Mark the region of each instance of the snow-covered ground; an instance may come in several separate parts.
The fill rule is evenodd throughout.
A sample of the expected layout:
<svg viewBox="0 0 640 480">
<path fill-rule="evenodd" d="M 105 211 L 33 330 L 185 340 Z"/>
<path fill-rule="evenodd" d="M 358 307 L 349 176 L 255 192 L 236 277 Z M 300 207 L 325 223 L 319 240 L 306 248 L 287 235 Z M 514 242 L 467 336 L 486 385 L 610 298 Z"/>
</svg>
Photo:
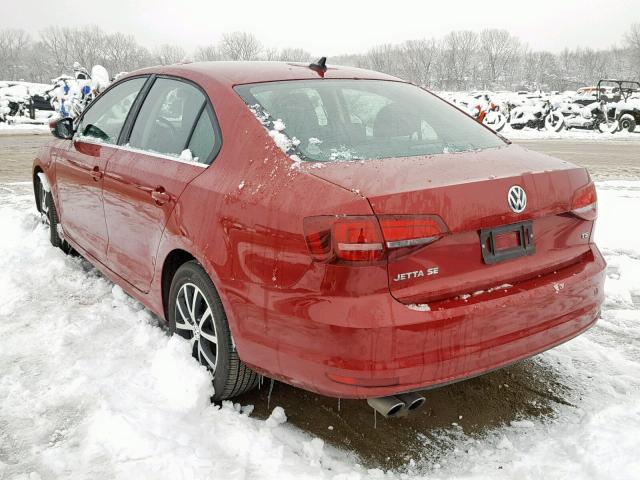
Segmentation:
<svg viewBox="0 0 640 480">
<path fill-rule="evenodd" d="M 47 232 L 36 214 L 29 184 L 0 185 L 0 467 L 0 479 L 44 479 L 316 479 L 352 480 L 373 478 L 562 479 L 640 479 L 640 227 L 635 220 L 640 209 L 640 181 L 611 181 L 598 184 L 600 212 L 597 240 L 609 263 L 602 320 L 585 335 L 537 357 L 537 362 L 559 380 L 568 405 L 556 405 L 552 418 L 524 418 L 487 432 L 481 438 L 466 436 L 456 425 L 437 434 L 450 448 L 437 462 L 409 464 L 402 472 L 367 470 L 352 456 L 336 450 L 286 423 L 286 413 L 277 406 L 267 421 L 251 418 L 251 406 L 226 403 L 220 408 L 209 403 L 210 383 L 206 372 L 190 359 L 188 345 L 181 339 L 168 337 L 148 311 L 106 280 L 85 260 L 66 256 L 49 245 Z"/>
<path fill-rule="evenodd" d="M 560 139 L 577 140 L 600 141 L 633 141 L 640 142 L 640 127 L 637 127 L 634 132 L 623 131 L 619 131 L 613 134 L 607 133 L 602 133 L 592 130 L 575 128 L 570 130 L 563 130 L 559 132 L 551 132 L 545 129 L 540 130 L 528 128 L 524 128 L 521 130 L 512 129 L 508 123 L 500 133 L 505 137 L 513 140 L 526 139 L 537 140 Z"/>
<path fill-rule="evenodd" d="M 50 129 L 48 124 L 19 123 L 14 124 L 0 123 L 0 135 L 23 135 L 46 134 L 50 134 Z"/>
</svg>

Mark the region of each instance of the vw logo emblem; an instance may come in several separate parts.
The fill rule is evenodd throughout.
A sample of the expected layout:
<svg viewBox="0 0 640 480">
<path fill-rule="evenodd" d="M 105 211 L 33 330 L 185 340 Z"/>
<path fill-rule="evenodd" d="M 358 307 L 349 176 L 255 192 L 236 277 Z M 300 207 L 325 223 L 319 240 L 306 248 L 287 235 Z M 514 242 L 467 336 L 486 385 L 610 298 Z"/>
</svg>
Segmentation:
<svg viewBox="0 0 640 480">
<path fill-rule="evenodd" d="M 511 209 L 515 213 L 520 213 L 524 211 L 526 207 L 527 201 L 526 193 L 523 188 L 517 185 L 514 185 L 509 189 L 508 194 L 508 203 Z"/>
</svg>

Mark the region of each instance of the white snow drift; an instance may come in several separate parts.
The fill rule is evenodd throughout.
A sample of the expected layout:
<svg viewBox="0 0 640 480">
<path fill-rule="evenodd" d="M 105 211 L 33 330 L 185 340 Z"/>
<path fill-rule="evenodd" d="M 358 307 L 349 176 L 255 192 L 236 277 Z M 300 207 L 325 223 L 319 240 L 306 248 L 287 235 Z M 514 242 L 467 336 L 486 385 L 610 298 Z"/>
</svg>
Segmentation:
<svg viewBox="0 0 640 480">
<path fill-rule="evenodd" d="M 565 388 L 562 396 L 575 406 L 558 405 L 553 419 L 522 419 L 490 431 L 482 439 L 467 438 L 456 426 L 440 434 L 451 452 L 431 463 L 413 463 L 402 473 L 365 469 L 351 456 L 335 450 L 286 424 L 286 413 L 277 406 L 267 422 L 250 418 L 252 408 L 227 402 L 220 408 L 209 404 L 210 383 L 206 372 L 191 358 L 185 341 L 167 336 L 149 312 L 96 272 L 85 260 L 66 256 L 49 245 L 46 228 L 41 225 L 34 209 L 29 184 L 0 185 L 0 445 L 0 478 L 23 479 L 302 479 L 319 478 L 345 480 L 372 478 L 547 478 L 640 479 L 640 229 L 630 212 L 640 212 L 640 182 L 605 182 L 599 185 L 598 240 L 609 263 L 603 319 L 588 333 L 537 358 L 543 368 L 553 371 Z"/>
</svg>

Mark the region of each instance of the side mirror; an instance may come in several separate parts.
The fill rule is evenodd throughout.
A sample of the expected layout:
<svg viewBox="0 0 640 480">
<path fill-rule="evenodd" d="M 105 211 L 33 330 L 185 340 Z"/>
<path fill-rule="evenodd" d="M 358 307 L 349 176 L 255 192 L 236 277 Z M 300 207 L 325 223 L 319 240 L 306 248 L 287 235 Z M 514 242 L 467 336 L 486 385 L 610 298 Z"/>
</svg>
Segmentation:
<svg viewBox="0 0 640 480">
<path fill-rule="evenodd" d="M 73 124 L 73 120 L 70 118 L 59 118 L 52 120 L 49 124 L 51 132 L 54 136 L 60 139 L 71 139 L 74 133 Z"/>
</svg>

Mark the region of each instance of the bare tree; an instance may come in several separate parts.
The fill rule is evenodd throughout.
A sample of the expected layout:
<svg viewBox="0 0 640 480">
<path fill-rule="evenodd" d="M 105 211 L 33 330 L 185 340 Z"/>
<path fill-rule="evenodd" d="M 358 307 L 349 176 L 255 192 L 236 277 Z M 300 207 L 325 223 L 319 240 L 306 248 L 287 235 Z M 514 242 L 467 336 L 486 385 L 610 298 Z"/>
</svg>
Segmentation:
<svg viewBox="0 0 640 480">
<path fill-rule="evenodd" d="M 194 55 L 196 61 L 211 61 L 224 60 L 225 58 L 223 53 L 219 45 L 210 45 L 206 46 L 202 46 L 197 48 Z"/>
<path fill-rule="evenodd" d="M 169 65 L 178 63 L 184 60 L 186 56 L 186 51 L 181 46 L 168 44 L 163 44 L 156 48 L 153 52 L 153 60 L 161 65 Z"/>
<path fill-rule="evenodd" d="M 275 59 L 281 61 L 302 62 L 306 62 L 311 60 L 311 54 L 307 51 L 303 49 L 299 48 L 291 48 L 285 48 L 280 51 Z"/>
<path fill-rule="evenodd" d="M 82 65 L 90 69 L 93 65 L 101 63 L 105 59 L 106 48 L 108 41 L 107 35 L 98 26 L 91 26 L 78 29 L 65 29 L 71 41 L 73 57 L 73 62 L 78 62 Z"/>
<path fill-rule="evenodd" d="M 399 50 L 396 46 L 389 44 L 384 44 L 372 48 L 367 53 L 366 58 L 369 65 L 372 69 L 386 73 L 393 74 L 398 71 L 398 56 Z"/>
<path fill-rule="evenodd" d="M 146 49 L 138 44 L 133 36 L 120 33 L 116 33 L 107 36 L 104 48 L 104 58 L 100 61 L 106 69 L 114 75 L 119 72 L 135 70 L 151 63 L 151 55 Z"/>
<path fill-rule="evenodd" d="M 423 39 L 421 40 L 410 40 L 401 45 L 399 55 L 399 73 L 402 77 L 411 81 L 419 85 L 426 85 L 430 83 L 430 79 L 432 72 L 432 66 L 437 57 L 437 44 L 434 39 L 429 40 Z"/>
<path fill-rule="evenodd" d="M 27 68 L 26 63 L 25 65 L 27 48 L 30 42 L 30 38 L 24 30 L 12 29 L 0 30 L 0 71 L 4 72 L 8 79 L 12 79 L 17 80 L 23 75 Z"/>
<path fill-rule="evenodd" d="M 53 72 L 61 72 L 70 68 L 74 62 L 75 48 L 74 41 L 70 29 L 51 26 L 40 32 L 40 45 L 46 55 Z"/>
<path fill-rule="evenodd" d="M 635 23 L 631 25 L 629 32 L 625 36 L 626 43 L 631 52 L 631 54 L 635 67 L 635 72 L 638 77 L 640 77 L 640 23 Z"/>
<path fill-rule="evenodd" d="M 624 46 L 598 50 L 588 48 L 566 49 L 557 54 L 531 51 L 516 38 L 504 30 L 454 31 L 439 39 L 410 40 L 400 44 L 386 44 L 374 46 L 365 54 L 347 54 L 330 58 L 329 63 L 374 69 L 404 78 L 418 84 L 438 89 L 509 88 L 536 88 L 560 90 L 595 84 L 598 79 L 606 76 L 630 79 L 640 75 L 640 23 L 635 23 L 624 37 Z M 52 26 L 45 29 L 33 40 L 22 30 L 0 30 L 0 80 L 19 79 L 47 82 L 63 73 L 71 73 L 72 64 L 77 61 L 89 69 L 96 64 L 102 64 L 113 74 L 123 71 L 129 71 L 156 63 L 169 64 L 184 60 L 187 52 L 179 45 L 161 45 L 151 52 L 137 43 L 133 36 L 120 33 L 107 33 L 96 26 L 77 28 Z M 255 36 L 241 32 L 226 33 L 217 44 L 200 47 L 193 52 L 196 60 L 253 60 L 258 59 L 308 62 L 313 59 L 308 51 L 293 47 L 282 49 L 264 48 Z"/>
<path fill-rule="evenodd" d="M 280 53 L 277 48 L 263 48 L 260 55 L 260 58 L 267 61 L 276 61 L 280 59 Z"/>
<path fill-rule="evenodd" d="M 231 60 L 254 60 L 258 58 L 263 46 L 254 35 L 246 32 L 233 32 L 224 34 L 223 35 L 220 47 L 225 57 Z"/>
<path fill-rule="evenodd" d="M 482 62 L 484 66 L 484 74 L 485 86 L 492 86 L 500 82 L 504 83 L 507 79 L 508 74 L 513 73 L 514 68 L 517 63 L 517 58 L 520 52 L 520 41 L 506 30 L 488 29 L 481 32 L 480 37 L 480 52 L 482 56 Z"/>
<path fill-rule="evenodd" d="M 477 50 L 478 44 L 478 35 L 474 31 L 454 31 L 445 36 L 443 42 L 443 50 L 442 54 L 446 60 L 448 66 L 445 70 L 447 74 L 448 88 L 453 88 L 460 90 L 466 88 L 469 84 L 473 84 L 474 64 L 473 60 Z"/>
</svg>

